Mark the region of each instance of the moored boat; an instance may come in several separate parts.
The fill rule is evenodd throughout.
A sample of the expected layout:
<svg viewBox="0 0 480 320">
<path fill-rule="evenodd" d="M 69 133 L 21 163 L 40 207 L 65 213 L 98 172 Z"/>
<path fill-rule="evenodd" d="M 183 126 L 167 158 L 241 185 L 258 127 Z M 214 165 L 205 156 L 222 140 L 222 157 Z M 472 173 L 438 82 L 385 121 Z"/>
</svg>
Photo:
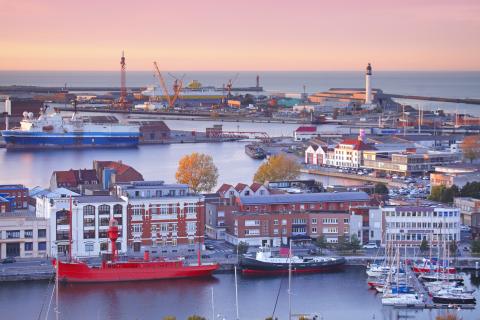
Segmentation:
<svg viewBox="0 0 480 320">
<path fill-rule="evenodd" d="M 326 257 L 308 256 L 302 257 L 298 256 L 282 257 L 273 257 L 269 247 L 260 247 L 255 256 L 256 257 L 242 256 L 240 263 L 243 274 L 252 275 L 284 274 L 288 273 L 290 263 L 293 274 L 294 273 L 312 273 L 334 271 L 339 270 L 346 263 L 345 258 L 341 257 Z"/>
<path fill-rule="evenodd" d="M 108 234 L 112 244 L 112 252 L 110 261 L 103 261 L 100 266 L 91 266 L 84 262 L 78 261 L 65 262 L 58 260 L 53 262 L 57 269 L 58 280 L 64 282 L 88 283 L 93 282 L 113 282 L 130 281 L 153 280 L 183 278 L 210 276 L 220 266 L 216 263 L 202 264 L 199 257 L 198 263 L 187 265 L 183 259 L 173 260 L 150 260 L 149 256 L 147 253 L 143 260 L 117 261 L 115 244 L 118 237 L 118 226 L 116 220 L 111 218 Z"/>
<path fill-rule="evenodd" d="M 259 146 L 255 144 L 248 144 L 246 145 L 245 146 L 245 153 L 249 156 L 254 159 L 263 159 L 266 157 L 266 153 L 264 149 Z"/>
</svg>

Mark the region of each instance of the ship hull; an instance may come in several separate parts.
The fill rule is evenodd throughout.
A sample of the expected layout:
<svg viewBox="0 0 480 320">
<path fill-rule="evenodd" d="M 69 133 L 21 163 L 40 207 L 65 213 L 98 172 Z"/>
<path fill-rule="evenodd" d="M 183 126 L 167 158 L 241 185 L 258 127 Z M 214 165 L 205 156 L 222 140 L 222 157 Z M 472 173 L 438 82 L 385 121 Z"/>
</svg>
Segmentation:
<svg viewBox="0 0 480 320">
<path fill-rule="evenodd" d="M 6 144 L 7 149 L 29 149 L 52 148 L 77 148 L 108 147 L 134 147 L 138 146 L 139 140 L 139 134 L 121 133 L 88 133 L 84 132 L 74 133 L 33 133 L 9 131 L 2 131 L 2 135 Z"/>
<path fill-rule="evenodd" d="M 270 275 L 285 274 L 289 272 L 289 263 L 273 263 L 260 261 L 253 258 L 243 257 L 240 264 L 243 274 L 250 275 Z M 338 258 L 333 261 L 327 261 L 292 264 L 291 269 L 293 273 L 312 273 L 331 272 L 341 270 L 345 262 L 345 258 Z"/>
<path fill-rule="evenodd" d="M 112 282 L 146 281 L 157 280 L 202 277 L 206 277 L 211 276 L 214 271 L 218 269 L 218 264 L 210 264 L 191 266 L 186 266 L 179 262 L 135 262 L 119 263 L 111 265 L 107 264 L 100 267 L 91 267 L 83 263 L 69 263 L 59 262 L 58 268 L 58 273 L 59 281 L 73 283 L 89 283 Z"/>
<path fill-rule="evenodd" d="M 433 300 L 434 303 L 445 304 L 476 304 L 476 299 L 474 298 L 470 298 L 454 297 L 456 296 L 449 297 L 433 296 L 432 300 Z"/>
</svg>

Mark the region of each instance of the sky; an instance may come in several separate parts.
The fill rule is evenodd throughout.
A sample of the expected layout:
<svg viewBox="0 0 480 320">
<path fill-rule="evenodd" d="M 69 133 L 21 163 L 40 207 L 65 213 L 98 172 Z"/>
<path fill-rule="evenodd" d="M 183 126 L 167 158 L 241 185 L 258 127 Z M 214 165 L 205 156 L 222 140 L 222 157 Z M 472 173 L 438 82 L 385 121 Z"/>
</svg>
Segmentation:
<svg viewBox="0 0 480 320">
<path fill-rule="evenodd" d="M 202 0 L 198 1 L 148 0 L 125 1 L 97 0 L 0 0 L 0 70 L 118 70 L 121 51 L 125 50 L 128 70 L 151 70 L 153 60 L 157 61 L 163 70 L 215 71 L 220 70 L 254 71 L 287 70 L 307 71 L 330 70 L 363 70 L 367 62 L 371 62 L 377 70 L 480 70 L 480 0 L 474 0 Z"/>
</svg>

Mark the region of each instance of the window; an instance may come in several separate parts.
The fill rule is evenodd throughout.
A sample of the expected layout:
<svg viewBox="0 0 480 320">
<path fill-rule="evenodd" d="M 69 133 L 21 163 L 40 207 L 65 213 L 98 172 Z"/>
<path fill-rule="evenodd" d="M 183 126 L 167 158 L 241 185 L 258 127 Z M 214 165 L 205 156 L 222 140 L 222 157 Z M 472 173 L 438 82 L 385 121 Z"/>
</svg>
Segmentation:
<svg viewBox="0 0 480 320">
<path fill-rule="evenodd" d="M 95 215 L 95 207 L 92 205 L 88 205 L 83 208 L 83 213 L 84 217 L 86 215 Z"/>
<path fill-rule="evenodd" d="M 108 232 L 106 231 L 99 231 L 99 238 L 108 238 Z"/>
<path fill-rule="evenodd" d="M 133 232 L 140 233 L 142 232 L 142 225 L 140 224 L 135 224 L 131 227 L 133 228 Z"/>
<path fill-rule="evenodd" d="M 142 209 L 140 208 L 134 208 L 133 211 L 133 215 L 136 216 L 141 216 L 142 214 Z"/>
<path fill-rule="evenodd" d="M 100 226 L 109 226 L 109 220 L 111 220 L 107 217 L 103 217 L 101 218 L 100 219 Z"/>
<path fill-rule="evenodd" d="M 108 243 L 106 242 L 101 242 L 100 245 L 100 250 L 103 251 L 107 251 L 108 249 Z"/>
<path fill-rule="evenodd" d="M 61 210 L 57 212 L 56 213 L 56 224 L 59 225 L 69 225 L 69 212 L 66 210 Z"/>
<path fill-rule="evenodd" d="M 33 251 L 33 243 L 31 242 L 25 242 L 24 245 L 24 250 L 27 251 Z"/>
<path fill-rule="evenodd" d="M 33 230 L 25 230 L 24 233 L 24 238 L 33 238 Z"/>
<path fill-rule="evenodd" d="M 348 223 L 347 224 L 349 223 L 349 218 L 344 218 L 344 223 Z"/>
<path fill-rule="evenodd" d="M 20 238 L 20 230 L 8 230 L 10 231 L 6 231 L 7 239 L 15 239 Z"/>
<path fill-rule="evenodd" d="M 38 229 L 37 234 L 38 234 L 38 238 L 45 238 L 46 236 L 46 229 Z"/>
<path fill-rule="evenodd" d="M 258 235 L 260 234 L 260 230 L 258 229 L 245 229 L 244 232 L 245 235 Z"/>
<path fill-rule="evenodd" d="M 274 219 L 274 225 L 278 225 L 279 222 L 278 219 Z"/>
<path fill-rule="evenodd" d="M 46 249 L 46 242 L 39 242 L 38 245 L 38 250 L 41 251 L 45 251 Z"/>
<path fill-rule="evenodd" d="M 94 244 L 92 243 L 86 243 L 85 246 L 85 251 L 88 252 L 93 252 L 94 250 Z"/>
<path fill-rule="evenodd" d="M 313 224 L 317 224 L 317 218 L 312 218 L 311 223 Z"/>
<path fill-rule="evenodd" d="M 123 206 L 119 204 L 117 204 L 113 206 L 113 214 L 115 215 L 119 214 L 121 215 L 123 211 Z"/>
<path fill-rule="evenodd" d="M 86 239 L 94 239 L 95 237 L 95 231 L 93 230 L 86 230 L 88 231 L 84 231 L 83 238 Z"/>
<path fill-rule="evenodd" d="M 187 233 L 195 233 L 196 231 L 196 222 L 187 222 Z"/>
<path fill-rule="evenodd" d="M 98 209 L 99 216 L 100 215 L 110 215 L 110 207 L 111 206 L 103 204 L 105 205 L 100 205 Z"/>
<path fill-rule="evenodd" d="M 315 234 L 317 233 L 317 227 L 312 227 L 311 232 Z"/>
<path fill-rule="evenodd" d="M 323 220 L 323 224 L 337 224 L 338 222 L 336 218 L 324 218 Z"/>
</svg>

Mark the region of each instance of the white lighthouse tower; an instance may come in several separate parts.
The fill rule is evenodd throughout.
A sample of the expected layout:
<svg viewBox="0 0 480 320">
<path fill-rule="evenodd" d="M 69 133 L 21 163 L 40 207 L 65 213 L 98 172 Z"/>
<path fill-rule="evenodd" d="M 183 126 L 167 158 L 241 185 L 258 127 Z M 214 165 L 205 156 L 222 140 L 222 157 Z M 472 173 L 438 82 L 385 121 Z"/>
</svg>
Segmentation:
<svg viewBox="0 0 480 320">
<path fill-rule="evenodd" d="M 365 104 L 370 105 L 368 104 L 372 104 L 372 91 L 371 84 L 372 68 L 370 63 L 368 63 L 368 65 L 366 69 L 366 73 L 365 80 L 366 81 L 365 88 Z"/>
</svg>

